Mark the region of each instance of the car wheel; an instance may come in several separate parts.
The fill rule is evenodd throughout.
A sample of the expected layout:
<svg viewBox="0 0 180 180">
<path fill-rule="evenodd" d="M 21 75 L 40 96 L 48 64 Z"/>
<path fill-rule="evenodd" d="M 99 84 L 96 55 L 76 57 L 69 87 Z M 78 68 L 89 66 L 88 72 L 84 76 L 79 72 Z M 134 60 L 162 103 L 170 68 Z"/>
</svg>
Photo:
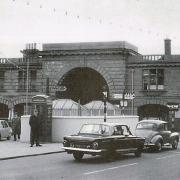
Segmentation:
<svg viewBox="0 0 180 180">
<path fill-rule="evenodd" d="M 73 155 L 74 159 L 78 161 L 80 161 L 83 157 L 84 153 L 80 152 L 74 152 Z"/>
<path fill-rule="evenodd" d="M 8 135 L 7 140 L 10 140 L 10 136 L 9 137 Z"/>
<path fill-rule="evenodd" d="M 173 149 L 177 149 L 178 145 L 178 140 L 176 139 L 174 139 L 172 143 L 172 147 Z"/>
<path fill-rule="evenodd" d="M 160 141 L 159 140 L 156 144 L 155 148 L 157 152 L 163 151 L 162 150 L 162 142 Z"/>
<path fill-rule="evenodd" d="M 134 152 L 136 153 L 134 153 L 136 157 L 141 157 L 142 151 L 143 150 L 137 149 L 138 150 Z"/>
<path fill-rule="evenodd" d="M 0 135 L 0 142 L 1 140 L 1 133 Z"/>
</svg>

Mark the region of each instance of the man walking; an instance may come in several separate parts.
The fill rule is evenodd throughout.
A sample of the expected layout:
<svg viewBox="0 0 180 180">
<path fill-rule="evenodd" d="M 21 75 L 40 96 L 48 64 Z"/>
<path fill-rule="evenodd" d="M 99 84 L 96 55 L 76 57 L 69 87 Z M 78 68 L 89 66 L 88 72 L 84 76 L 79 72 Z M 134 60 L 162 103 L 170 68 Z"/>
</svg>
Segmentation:
<svg viewBox="0 0 180 180">
<path fill-rule="evenodd" d="M 39 110 L 35 109 L 33 115 L 30 116 L 29 124 L 31 128 L 31 136 L 30 140 L 31 146 L 29 147 L 33 147 L 34 143 L 36 143 L 36 146 L 43 146 L 39 144 L 39 138 L 40 124 L 40 120 L 38 115 L 38 111 Z"/>
<path fill-rule="evenodd" d="M 18 136 L 18 139 L 20 139 L 21 129 L 21 125 L 20 116 L 19 118 L 16 111 L 14 117 L 12 120 L 12 128 L 14 137 L 14 141 L 18 140 L 17 139 Z"/>
</svg>

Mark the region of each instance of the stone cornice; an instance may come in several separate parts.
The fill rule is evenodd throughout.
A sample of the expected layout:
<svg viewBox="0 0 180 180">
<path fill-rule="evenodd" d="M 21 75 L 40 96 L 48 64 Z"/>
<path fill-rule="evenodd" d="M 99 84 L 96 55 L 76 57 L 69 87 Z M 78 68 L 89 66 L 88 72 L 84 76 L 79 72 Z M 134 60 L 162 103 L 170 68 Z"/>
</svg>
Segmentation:
<svg viewBox="0 0 180 180">
<path fill-rule="evenodd" d="M 138 53 L 130 49 L 123 49 L 117 48 L 119 49 L 99 49 L 93 50 L 95 49 L 91 50 L 87 49 L 86 51 L 86 49 L 80 50 L 62 50 L 40 51 L 38 54 L 43 57 L 48 56 L 52 57 L 55 56 L 65 56 L 82 55 L 104 55 L 111 54 L 109 55 L 116 54 L 121 54 L 125 55 L 132 54 L 136 54 Z"/>
</svg>

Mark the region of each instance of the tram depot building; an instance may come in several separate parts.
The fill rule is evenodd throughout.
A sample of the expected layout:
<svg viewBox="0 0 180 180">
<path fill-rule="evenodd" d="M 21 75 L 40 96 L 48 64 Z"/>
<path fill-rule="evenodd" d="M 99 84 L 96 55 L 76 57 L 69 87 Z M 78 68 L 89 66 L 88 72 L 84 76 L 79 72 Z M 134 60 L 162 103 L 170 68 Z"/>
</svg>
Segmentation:
<svg viewBox="0 0 180 180">
<path fill-rule="evenodd" d="M 180 100 L 180 55 L 175 55 L 171 54 L 171 39 L 164 39 L 164 54 L 160 55 L 143 55 L 138 53 L 137 47 L 125 41 L 113 42 L 68 43 L 43 44 L 42 50 L 37 50 L 35 44 L 28 45 L 22 52 L 22 58 L 12 58 L 8 59 L 1 57 L 0 60 L 0 118 L 12 119 L 14 112 L 18 112 L 19 115 L 24 115 L 27 104 L 30 110 L 32 101 L 32 97 L 38 94 L 44 94 L 49 96 L 53 99 L 70 99 L 83 105 L 96 100 L 104 101 L 104 99 L 122 110 L 121 112 L 126 115 L 138 115 L 140 120 L 144 118 L 155 118 L 164 120 L 170 123 L 175 120 L 175 125 L 176 129 L 180 130 L 180 112 L 179 108 Z M 103 91 L 107 91 L 107 97 L 104 97 Z"/>
</svg>

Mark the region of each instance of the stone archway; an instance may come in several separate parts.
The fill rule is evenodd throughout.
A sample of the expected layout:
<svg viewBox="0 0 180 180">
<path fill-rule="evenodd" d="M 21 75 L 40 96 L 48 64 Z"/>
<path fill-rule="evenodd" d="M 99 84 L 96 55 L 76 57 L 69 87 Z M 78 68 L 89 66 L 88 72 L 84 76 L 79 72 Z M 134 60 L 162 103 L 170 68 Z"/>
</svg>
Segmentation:
<svg viewBox="0 0 180 180">
<path fill-rule="evenodd" d="M 58 84 L 58 85 L 65 86 L 66 86 L 67 90 L 63 92 L 56 92 L 56 98 L 60 98 L 71 99 L 77 102 L 80 101 L 81 104 L 85 104 L 93 100 L 103 100 L 103 88 L 106 87 L 108 92 L 108 86 L 105 80 L 100 73 L 99 73 L 93 69 L 85 67 L 81 68 L 74 68 L 70 70 L 70 71 L 63 75 Z"/>
<path fill-rule="evenodd" d="M 137 111 L 137 115 L 138 115 L 140 120 L 144 118 L 156 118 L 167 121 L 169 120 L 169 110 L 167 106 L 166 107 L 167 101 L 165 100 L 159 99 L 155 99 L 150 98 L 146 99 L 138 99 L 136 102 Z"/>
<path fill-rule="evenodd" d="M 167 121 L 169 120 L 169 110 L 167 106 L 158 104 L 148 104 L 138 107 L 138 115 L 140 120 L 145 119 L 143 118 L 148 119 L 153 118 L 162 120 Z"/>
<path fill-rule="evenodd" d="M 75 62 L 71 62 L 66 64 L 60 65 L 58 66 L 61 67 L 57 70 L 56 68 L 56 71 L 50 71 L 50 69 L 48 70 L 49 74 L 48 77 L 49 77 L 52 84 L 50 84 L 50 86 L 54 86 L 56 82 L 56 86 L 58 84 L 61 84 L 61 82 L 67 73 L 71 71 L 72 69 L 79 68 L 88 68 L 92 69 L 101 75 L 105 81 L 109 90 L 109 95 L 110 95 L 117 90 L 115 88 L 114 82 L 107 70 L 103 67 L 98 64 L 98 62 L 85 62 L 77 61 Z M 51 68 L 50 65 L 49 68 Z"/>
</svg>

